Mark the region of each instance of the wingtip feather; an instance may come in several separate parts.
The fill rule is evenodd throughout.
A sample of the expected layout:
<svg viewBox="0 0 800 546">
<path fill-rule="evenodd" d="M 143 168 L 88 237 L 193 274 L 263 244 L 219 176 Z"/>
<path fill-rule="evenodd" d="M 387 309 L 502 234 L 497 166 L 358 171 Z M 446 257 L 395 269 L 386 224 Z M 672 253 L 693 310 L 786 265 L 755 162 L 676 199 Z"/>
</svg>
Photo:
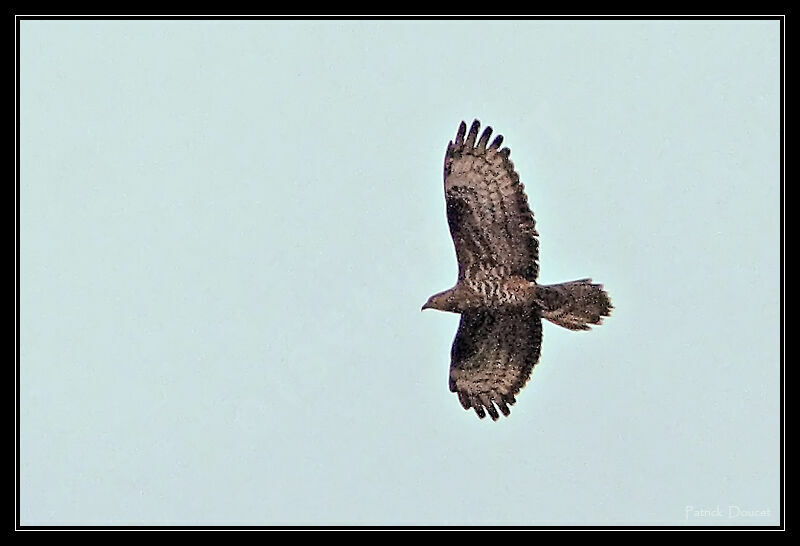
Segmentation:
<svg viewBox="0 0 800 546">
<path fill-rule="evenodd" d="M 465 142 L 465 146 L 469 148 L 474 147 L 479 130 L 480 126 L 480 121 L 477 119 L 475 119 L 472 124 L 469 131 L 467 138 Z"/>
<path fill-rule="evenodd" d="M 486 126 L 479 140 L 476 148 L 480 153 L 485 152 L 487 145 L 493 131 L 492 126 Z"/>
<path fill-rule="evenodd" d="M 455 145 L 458 146 L 462 145 L 464 141 L 464 137 L 466 133 L 466 124 L 463 120 L 460 124 L 456 137 Z"/>
</svg>

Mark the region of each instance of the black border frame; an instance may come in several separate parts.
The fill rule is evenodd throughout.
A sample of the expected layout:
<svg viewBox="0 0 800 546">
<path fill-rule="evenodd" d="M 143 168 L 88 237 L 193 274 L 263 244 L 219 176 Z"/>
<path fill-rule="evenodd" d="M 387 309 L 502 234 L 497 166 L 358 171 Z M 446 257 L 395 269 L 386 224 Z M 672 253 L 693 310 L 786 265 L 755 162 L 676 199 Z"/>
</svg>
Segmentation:
<svg viewBox="0 0 800 546">
<path fill-rule="evenodd" d="M 348 15 L 269 15 L 89 15 L 28 15 L 9 12 L 14 19 L 15 61 L 15 297 L 15 450 L 15 523 L 10 532 L 46 530 L 96 530 L 164 530 L 187 531 L 226 530 L 389 530 L 393 529 L 414 530 L 479 530 L 676 530 L 681 531 L 704 530 L 758 530 L 787 531 L 785 524 L 785 499 L 784 452 L 785 448 L 784 347 L 784 231 L 785 141 L 784 137 L 785 65 L 785 26 L 788 9 L 779 9 L 776 15 L 537 15 L 533 16 L 441 15 L 412 16 Z M 20 344 L 20 118 L 20 23 L 24 20 L 277 20 L 485 20 L 585 20 L 608 21 L 631 20 L 779 20 L 779 105 L 780 240 L 780 387 L 780 524 L 776 525 L 586 525 L 568 526 L 550 525 L 512 526 L 460 525 L 456 526 L 328 525 L 199 525 L 195 526 L 177 525 L 56 525 L 48 526 L 20 524 Z"/>
</svg>

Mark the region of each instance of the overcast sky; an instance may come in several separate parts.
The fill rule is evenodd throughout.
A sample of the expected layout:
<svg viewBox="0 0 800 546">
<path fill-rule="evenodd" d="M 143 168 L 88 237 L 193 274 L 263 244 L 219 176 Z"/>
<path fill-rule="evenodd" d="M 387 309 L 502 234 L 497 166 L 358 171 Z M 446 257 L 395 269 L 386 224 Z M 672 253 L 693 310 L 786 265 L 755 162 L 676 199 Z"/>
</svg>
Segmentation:
<svg viewBox="0 0 800 546">
<path fill-rule="evenodd" d="M 467 525 L 668 524 L 776 525 L 779 521 L 779 21 L 525 21 L 521 22 L 447 21 L 24 21 L 20 33 L 20 289 L 21 524 Z M 591 332 L 571 332 L 546 322 L 541 360 L 508 419 L 480 421 L 448 391 L 449 352 L 459 316 L 419 309 L 429 295 L 454 285 L 457 267 L 447 227 L 441 176 L 444 153 L 461 120 L 477 118 L 504 135 L 534 211 L 541 244 L 541 283 L 590 277 L 606 285 L 615 313 Z"/>
</svg>

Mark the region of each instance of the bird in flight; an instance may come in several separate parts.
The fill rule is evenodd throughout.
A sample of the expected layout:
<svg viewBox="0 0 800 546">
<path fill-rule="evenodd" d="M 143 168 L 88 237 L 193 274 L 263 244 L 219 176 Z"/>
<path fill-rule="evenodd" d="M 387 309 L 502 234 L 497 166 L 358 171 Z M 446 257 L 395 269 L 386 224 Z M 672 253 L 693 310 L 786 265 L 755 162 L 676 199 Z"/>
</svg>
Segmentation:
<svg viewBox="0 0 800 546">
<path fill-rule="evenodd" d="M 481 419 L 488 413 L 494 421 L 502 414 L 508 416 L 515 397 L 527 381 L 540 356 L 542 336 L 542 318 L 569 330 L 588 330 L 590 324 L 599 325 L 613 307 L 603 287 L 587 278 L 553 285 L 538 285 L 538 235 L 524 189 L 509 157 L 509 147 L 500 148 L 504 137 L 499 135 L 489 143 L 493 128 L 487 126 L 479 138 L 480 121 L 474 120 L 468 132 L 464 121 L 460 124 L 455 141 L 448 144 L 444 165 L 444 184 L 448 223 L 458 262 L 458 280 L 454 287 L 431 296 L 421 309 L 434 309 L 461 314 L 460 324 L 452 346 L 449 386 L 466 410 L 473 409 Z"/>
</svg>

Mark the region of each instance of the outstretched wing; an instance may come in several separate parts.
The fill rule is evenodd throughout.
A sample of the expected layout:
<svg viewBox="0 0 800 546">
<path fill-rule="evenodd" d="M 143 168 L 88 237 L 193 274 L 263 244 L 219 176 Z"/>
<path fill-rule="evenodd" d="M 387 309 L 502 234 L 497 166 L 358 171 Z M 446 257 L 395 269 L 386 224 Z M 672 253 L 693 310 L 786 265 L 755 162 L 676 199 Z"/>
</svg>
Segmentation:
<svg viewBox="0 0 800 546">
<path fill-rule="evenodd" d="M 498 136 L 487 146 L 492 133 L 492 127 L 486 127 L 480 138 L 476 141 L 480 125 L 475 119 L 465 139 L 466 124 L 462 121 L 455 142 L 449 142 L 444 163 L 444 181 L 448 221 L 459 264 L 459 279 L 470 277 L 473 272 L 492 270 L 503 276 L 518 275 L 535 282 L 538 273 L 538 242 L 533 215 L 529 207 L 523 186 L 509 157 L 511 151 L 507 147 L 499 149 L 504 137 Z"/>
<path fill-rule="evenodd" d="M 452 348 L 449 386 L 451 391 L 457 393 L 460 402 L 465 409 L 473 408 L 480 418 L 484 418 L 487 412 L 496 421 L 499 417 L 498 409 L 506 416 L 510 414 L 509 406 L 515 403 L 515 396 L 525 384 L 540 356 L 542 333 L 541 320 L 534 310 L 507 312 L 484 311 L 463 313 Z"/>
</svg>

